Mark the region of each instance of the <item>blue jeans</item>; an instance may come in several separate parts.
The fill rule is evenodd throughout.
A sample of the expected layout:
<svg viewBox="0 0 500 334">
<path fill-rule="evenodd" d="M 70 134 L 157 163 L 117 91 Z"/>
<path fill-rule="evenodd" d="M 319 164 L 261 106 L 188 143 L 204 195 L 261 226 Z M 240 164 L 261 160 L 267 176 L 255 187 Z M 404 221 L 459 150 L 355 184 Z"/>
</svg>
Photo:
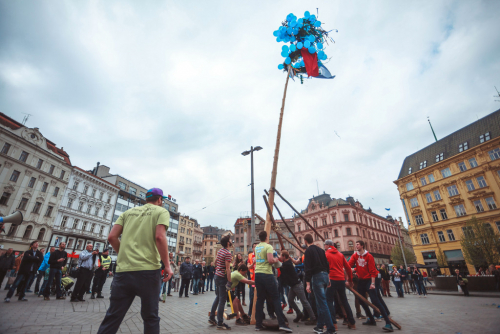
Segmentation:
<svg viewBox="0 0 500 334">
<path fill-rule="evenodd" d="M 206 288 L 207 292 L 208 290 L 212 291 L 213 289 L 213 282 L 214 278 L 213 276 L 209 276 L 206 281 Z M 209 286 L 210 284 L 210 288 L 209 290 Z"/>
<path fill-rule="evenodd" d="M 222 326 L 223 322 L 223 314 L 226 301 L 228 296 L 226 288 L 227 277 L 223 277 L 216 275 L 215 278 L 215 285 L 216 297 L 212 306 L 210 317 L 211 320 L 215 320 L 215 313 L 217 310 L 217 324 Z"/>
<path fill-rule="evenodd" d="M 426 290 L 424 286 L 423 281 L 421 281 L 415 280 L 415 284 L 419 295 L 424 294 L 422 295 L 427 295 Z"/>
<path fill-rule="evenodd" d="M 275 314 L 278 320 L 279 327 L 286 327 L 285 317 L 281 308 L 277 284 L 275 277 L 271 274 L 255 273 L 255 286 L 257 290 L 256 313 L 255 315 L 256 319 L 256 328 L 262 328 L 263 315 L 264 315 L 263 311 L 264 302 L 267 296 L 268 303 L 270 300 L 273 305 Z"/>
<path fill-rule="evenodd" d="M 347 299 L 345 289 L 346 291 L 345 284 L 345 280 L 330 280 L 331 285 L 326 292 L 326 296 L 331 317 L 333 322 L 336 323 L 336 311 L 335 313 L 336 305 L 334 305 L 334 296 L 336 291 L 338 294 L 338 302 L 342 304 L 347 316 L 347 320 L 348 320 L 350 324 L 355 324 L 355 320 L 351 309 Z"/>
<path fill-rule="evenodd" d="M 11 298 L 13 295 L 17 287 L 19 286 L 19 299 L 20 299 L 24 298 L 25 294 L 25 289 L 31 277 L 33 277 L 33 274 L 18 274 L 15 281 L 14 282 L 11 286 L 8 292 L 7 297 L 7 298 Z"/>
<path fill-rule="evenodd" d="M 252 286 L 250 286 L 249 289 L 249 307 L 248 316 L 251 317 L 252 315 L 253 307 L 254 289 L 256 289 Z"/>
<path fill-rule="evenodd" d="M 377 295 L 376 289 L 370 289 L 371 279 L 359 279 L 357 292 L 358 291 L 362 296 L 366 296 L 366 293 L 368 293 L 370 297 L 371 301 L 380 311 L 387 324 L 392 324 L 388 316 L 386 308 L 381 304 Z M 363 300 L 359 300 L 360 304 L 365 311 L 367 317 L 369 317 L 371 322 L 375 321 L 373 316 L 367 304 Z"/>
<path fill-rule="evenodd" d="M 41 288 L 38 293 L 38 296 L 42 296 L 44 293 L 44 291 L 47 285 L 48 280 L 44 280 Z"/>
<path fill-rule="evenodd" d="M 61 287 L 61 281 L 62 271 L 59 269 L 51 268 L 49 274 L 47 285 L 43 294 L 45 298 L 46 297 L 49 297 L 50 293 L 50 289 L 54 279 L 55 279 L 56 285 L 56 297 L 58 298 L 62 296 Z"/>
<path fill-rule="evenodd" d="M 326 294 L 326 290 L 330 280 L 327 272 L 321 272 L 312 276 L 311 285 L 312 283 L 312 289 L 315 297 L 317 309 L 318 316 L 317 320 L 318 320 L 317 324 L 318 328 L 323 328 L 324 325 L 326 325 L 329 332 L 335 332 L 334 324 L 331 316 L 327 301 Z"/>
<path fill-rule="evenodd" d="M 402 287 L 402 282 L 400 281 L 396 281 L 392 282 L 394 283 L 398 296 L 404 296 L 404 295 Z"/>
<path fill-rule="evenodd" d="M 193 278 L 192 282 L 193 284 L 193 293 L 196 294 L 200 291 L 198 291 L 198 287 L 200 279 L 201 278 Z"/>
</svg>

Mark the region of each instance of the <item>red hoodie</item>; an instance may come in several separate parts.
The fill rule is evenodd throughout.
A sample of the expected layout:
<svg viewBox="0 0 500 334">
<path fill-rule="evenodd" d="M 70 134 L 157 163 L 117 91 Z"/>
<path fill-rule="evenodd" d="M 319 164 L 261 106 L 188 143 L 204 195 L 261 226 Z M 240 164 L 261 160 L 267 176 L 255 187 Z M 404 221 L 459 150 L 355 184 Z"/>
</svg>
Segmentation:
<svg viewBox="0 0 500 334">
<path fill-rule="evenodd" d="M 377 277 L 379 272 L 376 268 L 374 258 L 369 252 L 365 250 L 363 254 L 360 255 L 357 251 L 352 255 L 348 263 L 352 267 L 356 262 L 356 271 L 359 279 L 369 279 L 373 277 Z"/>
<path fill-rule="evenodd" d="M 343 254 L 339 252 L 335 247 L 330 247 L 326 252 L 326 257 L 329 264 L 329 278 L 332 280 L 345 281 L 344 268 L 347 273 L 349 282 L 352 282 L 352 272 L 351 268 L 345 258 Z"/>
</svg>

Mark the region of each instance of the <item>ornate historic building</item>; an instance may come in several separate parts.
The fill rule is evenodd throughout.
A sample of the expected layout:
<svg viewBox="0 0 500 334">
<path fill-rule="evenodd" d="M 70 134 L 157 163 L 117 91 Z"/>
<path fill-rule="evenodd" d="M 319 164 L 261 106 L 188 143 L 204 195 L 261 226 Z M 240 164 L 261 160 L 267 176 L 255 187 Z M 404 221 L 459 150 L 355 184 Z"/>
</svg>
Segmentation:
<svg viewBox="0 0 500 334">
<path fill-rule="evenodd" d="M 460 244 L 465 222 L 475 216 L 490 227 L 492 233 L 500 233 L 500 210 L 498 206 L 500 194 L 500 109 L 491 114 L 470 124 L 413 154 L 405 158 L 398 178 L 395 182 L 398 188 L 409 225 L 409 232 L 418 262 L 428 264 L 436 264 L 438 255 L 444 254 L 450 270 L 457 268 L 468 273 L 476 273 L 475 268 L 471 264 L 466 264 Z"/>
<path fill-rule="evenodd" d="M 186 257 L 190 257 L 192 259 L 197 258 L 201 260 L 202 250 L 202 244 L 201 242 L 203 233 L 196 219 L 188 216 L 184 216 L 180 215 L 179 226 L 177 237 L 177 241 L 178 249 L 177 247 L 178 260 L 183 261 Z M 197 236 L 196 245 L 195 244 L 195 229 L 198 228 Z"/>
<path fill-rule="evenodd" d="M 346 200 L 340 199 L 332 199 L 329 194 L 323 194 L 310 199 L 306 209 L 300 212 L 316 230 L 327 239 L 332 239 L 337 246 L 337 249 L 346 256 L 350 256 L 354 252 L 356 240 L 364 240 L 368 250 L 374 256 L 376 263 L 388 263 L 392 248 L 397 245 L 398 237 L 396 228 L 391 221 L 383 217 L 373 213 L 371 209 L 364 209 L 361 203 L 351 197 L 347 197 Z M 321 240 L 299 216 L 294 217 L 295 233 L 302 244 L 304 235 L 308 233 L 312 234 L 317 245 L 323 248 L 323 244 Z"/>
<path fill-rule="evenodd" d="M 74 166 L 69 181 L 69 185 L 64 192 L 62 203 L 58 211 L 53 228 L 53 232 L 50 241 L 50 246 L 57 246 L 61 242 L 66 242 L 66 249 L 69 253 L 74 252 L 78 254 L 84 249 L 88 243 L 92 243 L 94 247 L 102 251 L 105 247 L 107 243 L 107 237 L 111 228 L 114 209 L 119 189 L 118 187 L 78 167 Z"/>
<path fill-rule="evenodd" d="M 202 249 L 203 254 L 202 258 L 208 263 L 215 261 L 216 251 L 217 251 L 216 247 L 222 237 L 227 231 L 218 227 L 214 227 L 210 225 L 211 226 L 201 227 L 203 232 Z"/>
<path fill-rule="evenodd" d="M 251 217 L 246 217 L 242 218 L 238 218 L 236 221 L 234 226 L 235 230 L 234 234 L 235 238 L 234 242 L 235 252 L 240 253 L 247 255 L 252 248 L 251 231 Z M 260 231 L 257 231 L 258 227 L 261 222 L 266 221 L 260 216 L 255 213 L 256 238 L 258 240 L 258 233 L 264 229 L 261 227 Z M 247 249 L 247 253 L 244 252 L 245 248 L 245 239 L 246 241 Z"/>
<path fill-rule="evenodd" d="M 5 233 L 0 233 L 0 246 L 4 249 L 12 248 L 17 251 L 26 251 L 31 241 L 38 240 L 41 248 L 45 248 L 49 243 L 53 225 L 66 186 L 71 173 L 71 163 L 68 154 L 61 148 L 57 148 L 55 144 L 43 136 L 38 128 L 29 128 L 0 112 L 0 184 L 1 188 L 0 207 L 0 216 L 6 216 L 18 210 L 23 213 L 24 221 L 20 226 L 15 227 L 8 223 L 5 226 Z"/>
</svg>

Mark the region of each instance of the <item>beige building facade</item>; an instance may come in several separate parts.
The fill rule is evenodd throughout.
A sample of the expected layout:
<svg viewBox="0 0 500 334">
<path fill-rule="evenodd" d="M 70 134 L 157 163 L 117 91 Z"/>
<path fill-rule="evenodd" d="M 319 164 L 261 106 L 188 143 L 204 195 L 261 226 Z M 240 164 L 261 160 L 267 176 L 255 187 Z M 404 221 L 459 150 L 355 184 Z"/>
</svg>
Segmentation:
<svg viewBox="0 0 500 334">
<path fill-rule="evenodd" d="M 43 136 L 38 128 L 29 128 L 0 112 L 0 184 L 1 188 L 0 207 L 0 216 L 7 216 L 18 210 L 23 214 L 24 220 L 20 226 L 13 226 L 9 223 L 5 224 L 5 233 L 0 233 L 0 249 L 12 248 L 16 251 L 27 251 L 30 242 L 38 240 L 41 248 L 45 248 L 49 243 L 55 219 L 66 187 L 71 173 L 71 163 L 68 154 L 61 148 L 57 148 L 55 144 Z"/>
</svg>

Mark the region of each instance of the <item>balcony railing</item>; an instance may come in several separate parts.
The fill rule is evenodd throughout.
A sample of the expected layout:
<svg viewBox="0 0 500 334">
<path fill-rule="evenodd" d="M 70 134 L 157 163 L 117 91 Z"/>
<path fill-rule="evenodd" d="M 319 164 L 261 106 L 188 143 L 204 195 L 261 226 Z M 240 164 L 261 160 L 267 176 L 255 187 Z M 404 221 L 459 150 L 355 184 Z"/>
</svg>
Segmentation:
<svg viewBox="0 0 500 334">
<path fill-rule="evenodd" d="M 202 242 L 200 241 L 194 241 L 193 244 L 197 246 L 202 246 Z"/>
<path fill-rule="evenodd" d="M 56 231 L 67 233 L 75 234 L 85 236 L 101 239 L 105 239 L 107 237 L 98 233 L 70 228 L 69 227 L 53 226 L 53 230 Z"/>
<path fill-rule="evenodd" d="M 201 255 L 202 253 L 202 251 L 200 250 L 194 250 L 193 253 L 195 255 Z"/>
</svg>

